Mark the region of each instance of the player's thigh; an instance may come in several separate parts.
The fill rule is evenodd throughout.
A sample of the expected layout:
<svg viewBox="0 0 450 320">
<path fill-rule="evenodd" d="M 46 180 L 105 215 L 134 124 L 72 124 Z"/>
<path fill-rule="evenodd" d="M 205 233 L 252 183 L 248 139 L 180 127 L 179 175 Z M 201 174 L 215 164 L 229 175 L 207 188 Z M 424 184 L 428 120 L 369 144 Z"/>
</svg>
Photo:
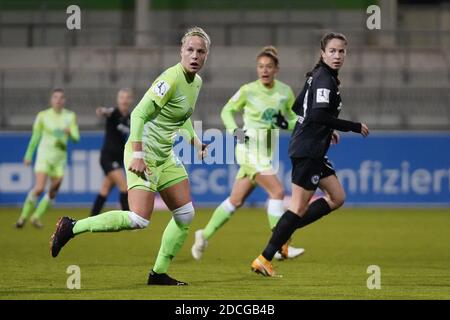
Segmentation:
<svg viewBox="0 0 450 320">
<path fill-rule="evenodd" d="M 122 169 L 120 168 L 121 169 L 116 169 L 109 172 L 108 174 L 108 178 L 110 178 L 113 183 L 119 188 L 120 192 L 126 192 L 127 190 L 127 185 L 126 178 Z"/>
<path fill-rule="evenodd" d="M 321 179 L 319 183 L 319 187 L 326 193 L 325 199 L 329 205 L 332 210 L 338 208 L 343 205 L 346 196 L 345 191 L 342 185 L 338 179 L 336 175 L 331 175 L 327 177 L 322 179 Z"/>
<path fill-rule="evenodd" d="M 133 188 L 128 190 L 128 199 L 129 207 L 130 211 L 131 211 L 148 220 L 150 219 L 152 214 L 154 205 L 155 193 L 150 191 L 137 188 Z"/>
<path fill-rule="evenodd" d="M 172 211 L 185 205 L 192 201 L 190 187 L 188 179 L 187 178 L 183 180 L 164 189 L 159 191 L 162 199 L 170 210 Z"/>
<path fill-rule="evenodd" d="M 292 192 L 291 201 L 289 209 L 296 214 L 300 216 L 304 215 L 308 207 L 310 201 L 315 192 L 315 190 L 308 190 L 296 184 L 292 183 Z"/>
<path fill-rule="evenodd" d="M 33 189 L 35 194 L 36 195 L 40 194 L 44 191 L 46 183 L 47 183 L 48 176 L 46 173 L 42 172 L 35 172 L 35 184 Z"/>
<path fill-rule="evenodd" d="M 241 206 L 242 206 L 246 199 L 251 193 L 254 190 L 255 186 L 251 179 L 248 177 L 244 177 L 240 178 L 237 178 L 234 183 L 232 189 L 231 193 L 229 198 L 231 203 L 237 208 Z"/>
<path fill-rule="evenodd" d="M 269 174 L 259 173 L 256 176 L 255 180 L 257 183 L 259 185 L 268 193 L 270 198 L 273 199 L 278 199 L 282 200 L 284 197 L 284 192 L 283 187 L 277 176 L 273 174 Z"/>
</svg>

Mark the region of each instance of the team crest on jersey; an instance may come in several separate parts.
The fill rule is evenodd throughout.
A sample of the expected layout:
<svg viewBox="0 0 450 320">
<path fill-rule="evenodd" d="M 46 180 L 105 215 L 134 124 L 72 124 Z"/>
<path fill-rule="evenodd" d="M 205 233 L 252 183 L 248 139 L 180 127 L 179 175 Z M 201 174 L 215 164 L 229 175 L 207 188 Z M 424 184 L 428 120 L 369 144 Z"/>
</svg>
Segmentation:
<svg viewBox="0 0 450 320">
<path fill-rule="evenodd" d="M 318 88 L 317 91 L 316 98 L 316 102 L 319 103 L 329 103 L 329 98 L 330 90 L 325 88 Z"/>
<path fill-rule="evenodd" d="M 320 179 L 319 175 L 315 175 L 311 177 L 311 182 L 315 185 L 317 185 L 318 184 Z"/>
<path fill-rule="evenodd" d="M 169 91 L 170 87 L 170 86 L 166 81 L 162 80 L 159 80 L 153 87 L 153 91 L 157 96 L 162 97 Z"/>
<path fill-rule="evenodd" d="M 267 108 L 263 113 L 261 116 L 261 119 L 267 122 L 271 122 L 273 121 L 273 117 L 277 114 L 277 111 L 275 109 L 271 108 Z"/>
</svg>

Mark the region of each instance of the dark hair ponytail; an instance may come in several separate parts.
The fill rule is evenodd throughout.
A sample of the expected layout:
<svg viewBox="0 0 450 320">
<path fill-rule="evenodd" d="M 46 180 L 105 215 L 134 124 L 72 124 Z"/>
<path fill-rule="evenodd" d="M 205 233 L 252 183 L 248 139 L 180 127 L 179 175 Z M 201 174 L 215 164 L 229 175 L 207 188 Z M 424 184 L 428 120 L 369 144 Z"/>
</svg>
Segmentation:
<svg viewBox="0 0 450 320">
<path fill-rule="evenodd" d="M 347 46 L 347 38 L 341 33 L 331 32 L 327 32 L 322 38 L 320 42 L 321 50 L 324 51 L 329 42 L 333 39 L 337 39 L 342 40 Z M 310 77 L 315 70 L 320 67 L 320 66 L 322 62 L 322 56 L 320 56 L 318 61 L 312 70 L 307 73 L 306 72 L 306 77 Z"/>
</svg>

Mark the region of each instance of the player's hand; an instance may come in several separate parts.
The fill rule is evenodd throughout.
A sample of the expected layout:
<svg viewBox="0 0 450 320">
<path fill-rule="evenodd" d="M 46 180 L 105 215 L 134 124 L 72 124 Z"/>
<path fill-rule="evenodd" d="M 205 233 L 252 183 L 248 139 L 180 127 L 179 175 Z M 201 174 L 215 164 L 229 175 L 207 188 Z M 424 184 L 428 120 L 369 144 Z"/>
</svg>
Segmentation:
<svg viewBox="0 0 450 320">
<path fill-rule="evenodd" d="M 339 143 L 340 141 L 340 136 L 339 134 L 335 129 L 332 134 L 331 144 L 335 145 Z"/>
<path fill-rule="evenodd" d="M 202 143 L 201 149 L 198 150 L 198 159 L 202 160 L 203 159 L 208 155 L 208 145 L 204 143 Z"/>
<path fill-rule="evenodd" d="M 151 172 L 147 167 L 143 158 L 133 158 L 128 168 L 128 170 L 134 173 L 140 177 L 145 180 L 147 180 L 146 174 L 148 176 L 152 174 Z"/>
<path fill-rule="evenodd" d="M 240 128 L 236 128 L 233 133 L 234 136 L 236 137 L 237 143 L 241 144 L 246 143 L 248 142 L 249 138 L 246 134 L 246 130 Z"/>
<path fill-rule="evenodd" d="M 66 135 L 70 135 L 71 132 L 69 127 L 68 127 L 63 130 Z"/>
<path fill-rule="evenodd" d="M 288 129 L 289 122 L 288 124 L 288 122 L 284 117 L 281 112 L 281 110 L 279 110 L 278 114 L 273 115 L 273 118 L 275 118 L 275 125 L 282 129 Z"/>
<path fill-rule="evenodd" d="M 25 164 L 23 165 L 30 166 L 31 165 L 31 161 L 27 159 L 24 159 L 23 163 Z"/>
<path fill-rule="evenodd" d="M 97 107 L 95 111 L 96 112 L 96 116 L 98 117 L 102 117 L 104 114 L 104 107 Z"/>
<path fill-rule="evenodd" d="M 369 129 L 367 125 L 363 123 L 361 123 L 361 134 L 363 137 L 367 137 L 369 134 Z"/>
</svg>

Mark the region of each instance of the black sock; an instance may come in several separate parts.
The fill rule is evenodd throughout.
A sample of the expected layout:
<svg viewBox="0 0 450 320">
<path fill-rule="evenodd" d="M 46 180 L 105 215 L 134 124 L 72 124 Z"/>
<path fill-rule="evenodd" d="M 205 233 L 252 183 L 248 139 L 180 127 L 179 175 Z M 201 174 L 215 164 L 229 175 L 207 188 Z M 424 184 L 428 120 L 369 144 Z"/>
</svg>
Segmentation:
<svg viewBox="0 0 450 320">
<path fill-rule="evenodd" d="M 328 204 L 324 198 L 321 198 L 317 200 L 310 204 L 306 212 L 297 225 L 297 228 L 301 228 L 306 226 L 314 222 L 331 212 L 331 209 Z"/>
<path fill-rule="evenodd" d="M 276 252 L 281 248 L 284 243 L 289 239 L 297 228 L 297 225 L 301 219 L 300 217 L 289 210 L 287 210 L 280 219 L 274 229 L 270 240 L 268 244 L 264 250 L 262 254 L 267 260 L 271 261 Z"/>
<path fill-rule="evenodd" d="M 120 193 L 119 200 L 120 198 L 121 209 L 125 211 L 127 211 L 129 210 L 128 197 L 127 192 L 123 192 L 125 193 Z"/>
<path fill-rule="evenodd" d="M 296 229 L 304 227 L 318 220 L 323 216 L 328 214 L 332 210 L 324 198 L 320 198 L 309 205 L 309 206 L 303 217 L 300 217 L 289 210 L 285 212 L 273 230 L 272 236 L 267 246 L 262 254 L 267 260 L 271 261 L 276 252 L 283 246 L 292 235 Z"/>
<path fill-rule="evenodd" d="M 103 196 L 100 194 L 98 194 L 93 205 L 91 209 L 91 216 L 94 216 L 99 214 L 102 209 L 107 198 Z"/>
</svg>

